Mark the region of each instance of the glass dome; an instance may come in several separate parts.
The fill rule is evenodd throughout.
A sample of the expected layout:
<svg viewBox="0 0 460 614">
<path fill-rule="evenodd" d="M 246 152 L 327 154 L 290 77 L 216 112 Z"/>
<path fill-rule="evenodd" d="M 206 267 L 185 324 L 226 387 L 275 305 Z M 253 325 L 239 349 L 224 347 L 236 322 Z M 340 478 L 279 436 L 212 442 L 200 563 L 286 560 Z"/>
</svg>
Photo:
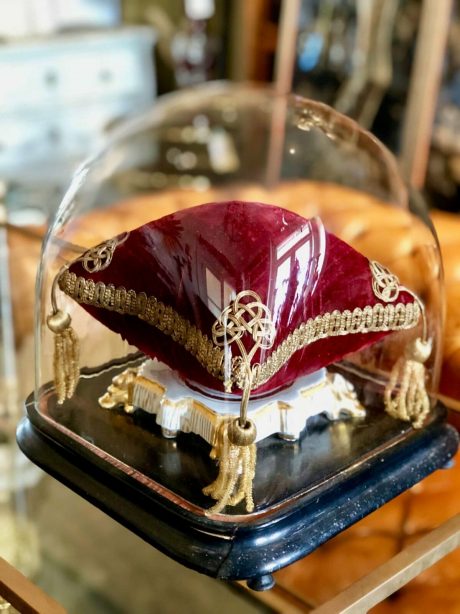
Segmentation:
<svg viewBox="0 0 460 614">
<path fill-rule="evenodd" d="M 103 150 L 83 165 L 76 174 L 50 228 L 44 245 L 37 286 L 35 412 L 71 446 L 79 445 L 155 489 L 159 483 L 169 491 L 158 466 L 175 475 L 176 493 L 198 512 L 225 519 L 260 514 L 298 492 L 287 477 L 283 487 L 268 487 L 261 473 L 278 474 L 277 456 L 286 475 L 313 474 L 317 464 L 336 453 L 336 469 L 344 462 L 337 449 L 346 450 L 363 419 L 371 425 L 385 415 L 384 406 L 409 385 L 409 403 L 419 400 L 420 387 L 435 393 L 438 380 L 443 307 L 442 266 L 437 242 L 429 222 L 414 207 L 392 155 L 368 132 L 325 105 L 295 96 L 280 96 L 268 88 L 217 83 L 162 97 L 150 112 L 114 131 Z M 256 425 L 258 454 L 253 506 L 244 492 L 221 494 L 206 489 L 208 473 L 215 477 L 216 457 L 222 461 L 226 443 L 250 449 L 249 423 Z M 54 339 L 65 327 L 49 321 L 56 312 L 69 315 L 80 344 L 78 386 L 57 403 L 54 369 L 63 371 L 57 393 L 72 379 L 77 356 Z M 316 449 L 305 461 L 288 446 L 309 436 L 306 419 L 324 411 L 333 421 Z M 393 412 L 394 434 L 411 426 L 407 405 Z M 288 443 L 273 456 L 266 454 L 265 441 L 278 433 Z M 417 365 L 418 389 L 397 378 L 405 378 L 404 362 Z M 407 353 L 416 341 L 431 346 L 422 359 Z M 183 484 L 180 476 L 191 457 L 194 467 L 192 483 Z M 298 418 L 297 401 L 321 408 Z M 188 449 L 180 447 L 190 431 L 206 442 L 202 450 L 189 434 Z M 313 389 L 326 383 L 332 396 L 316 397 Z M 164 439 L 152 453 L 152 433 Z M 342 395 L 342 404 L 328 411 L 328 403 Z M 342 412 L 352 416 L 343 430 Z M 227 425 L 225 417 L 241 415 L 245 415 Z M 156 307 L 147 311 L 152 294 Z M 68 352 L 71 366 L 62 367 Z M 250 418 L 264 412 L 270 418 Z M 234 480 L 244 472 L 239 465 Z"/>
</svg>

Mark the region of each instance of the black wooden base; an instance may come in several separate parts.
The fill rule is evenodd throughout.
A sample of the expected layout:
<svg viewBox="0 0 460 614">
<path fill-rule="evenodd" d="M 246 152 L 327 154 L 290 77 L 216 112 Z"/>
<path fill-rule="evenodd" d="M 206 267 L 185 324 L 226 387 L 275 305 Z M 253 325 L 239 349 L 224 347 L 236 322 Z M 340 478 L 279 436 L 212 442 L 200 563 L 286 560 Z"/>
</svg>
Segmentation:
<svg viewBox="0 0 460 614">
<path fill-rule="evenodd" d="M 250 587 L 259 590 L 271 589 L 273 572 L 305 556 L 330 538 L 376 509 L 435 470 L 446 465 L 458 448 L 457 432 L 444 422 L 444 409 L 438 405 L 425 429 L 415 431 L 407 424 L 388 418 L 376 404 L 373 396 L 365 419 L 331 423 L 321 419 L 311 420 L 300 442 L 289 444 L 272 437 L 258 445 L 258 462 L 254 488 L 256 507 L 254 513 L 246 515 L 242 508 L 230 509 L 228 513 L 207 517 L 203 511 L 213 504 L 200 491 L 216 474 L 215 463 L 209 459 L 209 446 L 196 436 L 180 434 L 177 441 L 164 440 L 152 417 L 138 411 L 132 415 L 100 409 L 95 400 L 114 372 L 108 368 L 88 378 L 82 378 L 75 400 L 58 407 L 51 394 L 44 394 L 38 411 L 32 396 L 27 403 L 28 417 L 20 423 L 17 434 L 18 443 L 28 457 L 52 475 L 166 554 L 187 566 L 214 577 L 228 580 L 247 579 Z"/>
</svg>

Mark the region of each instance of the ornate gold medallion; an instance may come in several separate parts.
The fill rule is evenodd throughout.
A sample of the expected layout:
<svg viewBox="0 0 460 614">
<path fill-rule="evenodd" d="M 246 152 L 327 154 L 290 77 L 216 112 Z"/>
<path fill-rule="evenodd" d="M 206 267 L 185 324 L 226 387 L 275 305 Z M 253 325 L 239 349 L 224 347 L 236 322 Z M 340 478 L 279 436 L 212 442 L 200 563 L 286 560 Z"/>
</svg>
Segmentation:
<svg viewBox="0 0 460 614">
<path fill-rule="evenodd" d="M 129 232 L 125 232 L 121 237 L 117 237 L 104 242 L 90 249 L 83 254 L 81 258 L 83 268 L 89 273 L 93 273 L 103 271 L 111 264 L 114 252 L 117 247 L 126 241 L 129 235 Z"/>
</svg>

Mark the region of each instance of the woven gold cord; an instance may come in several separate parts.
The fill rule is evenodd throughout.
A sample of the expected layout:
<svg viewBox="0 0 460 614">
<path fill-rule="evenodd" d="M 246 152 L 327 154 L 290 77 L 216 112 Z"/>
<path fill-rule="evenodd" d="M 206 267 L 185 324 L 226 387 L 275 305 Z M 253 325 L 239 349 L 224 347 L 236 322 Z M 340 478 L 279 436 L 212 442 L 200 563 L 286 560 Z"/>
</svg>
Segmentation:
<svg viewBox="0 0 460 614">
<path fill-rule="evenodd" d="M 231 442 L 228 433 L 230 421 L 224 421 L 219 436 L 221 443 L 219 457 L 219 474 L 215 481 L 203 489 L 204 494 L 213 498 L 217 501 L 215 505 L 206 511 L 206 515 L 219 513 L 228 505 L 236 505 L 245 499 L 247 512 L 252 512 L 254 508 L 253 493 L 253 480 L 255 475 L 257 451 L 255 442 L 248 445 L 237 445 Z"/>
<path fill-rule="evenodd" d="M 430 402 L 426 387 L 426 374 L 425 363 L 432 351 L 432 342 L 427 336 L 427 325 L 425 309 L 420 299 L 409 290 L 405 289 L 413 296 L 421 311 L 423 328 L 422 335 L 407 345 L 403 355 L 396 362 L 391 372 L 389 380 L 385 388 L 384 395 L 385 408 L 388 414 L 395 418 L 411 422 L 414 428 L 421 428 L 430 410 Z"/>
</svg>

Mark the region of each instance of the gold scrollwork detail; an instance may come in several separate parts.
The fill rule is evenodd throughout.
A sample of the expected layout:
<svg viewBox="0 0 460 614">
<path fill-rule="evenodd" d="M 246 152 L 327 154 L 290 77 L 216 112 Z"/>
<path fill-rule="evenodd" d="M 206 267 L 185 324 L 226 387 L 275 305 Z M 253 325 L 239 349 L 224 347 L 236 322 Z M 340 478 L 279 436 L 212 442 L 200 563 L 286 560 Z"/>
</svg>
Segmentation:
<svg viewBox="0 0 460 614">
<path fill-rule="evenodd" d="M 80 258 L 83 268 L 89 273 L 95 273 L 105 270 L 110 265 L 116 248 L 120 245 L 125 242 L 129 235 L 129 231 L 122 235 L 104 242 L 86 251 Z"/>
<path fill-rule="evenodd" d="M 133 400 L 133 391 L 139 369 L 130 367 L 126 369 L 112 378 L 112 382 L 108 387 L 106 392 L 98 400 L 100 407 L 107 409 L 112 409 L 118 406 L 122 405 L 125 413 L 134 413 Z"/>
<path fill-rule="evenodd" d="M 389 271 L 387 268 L 376 261 L 370 261 L 369 264 L 373 279 L 372 280 L 372 288 L 376 297 L 388 303 L 396 300 L 400 291 L 400 283 L 398 277 Z"/>
</svg>

